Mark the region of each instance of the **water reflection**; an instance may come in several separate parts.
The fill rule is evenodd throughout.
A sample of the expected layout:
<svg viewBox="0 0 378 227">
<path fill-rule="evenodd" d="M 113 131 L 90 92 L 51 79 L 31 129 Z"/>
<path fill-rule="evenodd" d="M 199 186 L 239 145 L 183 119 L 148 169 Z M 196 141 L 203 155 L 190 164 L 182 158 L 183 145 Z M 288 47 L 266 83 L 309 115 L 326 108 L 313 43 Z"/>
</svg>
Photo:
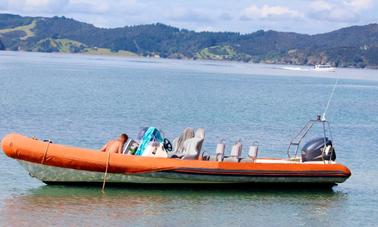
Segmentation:
<svg viewBox="0 0 378 227">
<path fill-rule="evenodd" d="M 28 224 L 43 225 L 82 225 L 86 226 L 115 224 L 116 225 L 185 225 L 190 225 L 194 223 L 221 224 L 234 224 L 239 225 L 248 223 L 263 224 L 269 221 L 273 224 L 279 224 L 280 217 L 290 215 L 293 220 L 299 222 L 313 220 L 317 223 L 327 223 L 329 213 L 346 200 L 347 194 L 330 190 L 324 191 L 256 189 L 244 189 L 239 188 L 226 190 L 214 188 L 147 188 L 136 187 L 128 188 L 109 188 L 102 194 L 99 188 L 68 187 L 60 186 L 43 186 L 29 191 L 25 194 L 14 196 L 5 200 L 0 212 L 2 218 L 1 222 L 6 226 L 15 226 Z"/>
</svg>

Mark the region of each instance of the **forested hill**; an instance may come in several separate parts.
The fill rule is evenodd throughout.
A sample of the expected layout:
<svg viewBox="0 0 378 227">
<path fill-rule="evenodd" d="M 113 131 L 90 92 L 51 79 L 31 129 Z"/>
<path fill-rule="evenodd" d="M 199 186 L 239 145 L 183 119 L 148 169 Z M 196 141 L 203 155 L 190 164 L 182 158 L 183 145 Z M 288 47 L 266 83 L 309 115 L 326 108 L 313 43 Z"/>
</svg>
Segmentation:
<svg viewBox="0 0 378 227">
<path fill-rule="evenodd" d="M 25 17 L 8 14 L 0 14 L 0 49 L 4 45 L 7 50 L 16 50 L 46 52 L 61 52 L 99 54 L 130 55 L 152 56 L 156 57 L 223 60 L 233 60 L 249 62 L 256 62 L 311 65 L 328 63 L 340 67 L 378 67 L 378 24 L 373 24 L 362 26 L 355 26 L 344 28 L 328 33 L 313 35 L 308 35 L 288 32 L 266 31 L 261 30 L 250 34 L 243 34 L 228 32 L 196 32 L 184 29 L 180 29 L 159 23 L 155 24 L 131 26 L 109 29 L 96 27 L 90 24 L 63 17 Z"/>
</svg>

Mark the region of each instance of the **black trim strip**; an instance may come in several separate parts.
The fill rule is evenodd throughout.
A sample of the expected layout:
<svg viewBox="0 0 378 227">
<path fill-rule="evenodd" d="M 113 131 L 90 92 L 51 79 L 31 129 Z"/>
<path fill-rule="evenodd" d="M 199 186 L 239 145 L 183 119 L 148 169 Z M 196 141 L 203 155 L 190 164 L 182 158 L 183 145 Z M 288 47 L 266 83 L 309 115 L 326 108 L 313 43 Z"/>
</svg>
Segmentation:
<svg viewBox="0 0 378 227">
<path fill-rule="evenodd" d="M 278 171 L 256 170 L 235 170 L 213 169 L 208 169 L 186 168 L 180 168 L 170 171 L 163 171 L 167 172 L 188 173 L 198 175 L 206 175 L 229 176 L 239 176 L 274 177 L 329 177 L 349 177 L 350 175 L 342 171 L 302 171 L 298 172 L 290 171 Z"/>
</svg>

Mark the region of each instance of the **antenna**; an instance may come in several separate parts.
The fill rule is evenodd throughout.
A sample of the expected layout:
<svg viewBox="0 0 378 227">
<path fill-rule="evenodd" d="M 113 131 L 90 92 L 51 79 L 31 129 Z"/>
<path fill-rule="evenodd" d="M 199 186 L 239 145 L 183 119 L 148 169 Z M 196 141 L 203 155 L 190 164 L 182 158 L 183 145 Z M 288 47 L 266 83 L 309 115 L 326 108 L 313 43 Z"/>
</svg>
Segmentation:
<svg viewBox="0 0 378 227">
<path fill-rule="evenodd" d="M 337 78 L 334 85 L 330 95 L 326 106 L 321 118 L 322 121 L 326 121 L 326 114 L 330 105 L 332 99 L 334 95 L 336 87 L 337 87 L 339 79 L 339 77 L 337 77 Z"/>
</svg>

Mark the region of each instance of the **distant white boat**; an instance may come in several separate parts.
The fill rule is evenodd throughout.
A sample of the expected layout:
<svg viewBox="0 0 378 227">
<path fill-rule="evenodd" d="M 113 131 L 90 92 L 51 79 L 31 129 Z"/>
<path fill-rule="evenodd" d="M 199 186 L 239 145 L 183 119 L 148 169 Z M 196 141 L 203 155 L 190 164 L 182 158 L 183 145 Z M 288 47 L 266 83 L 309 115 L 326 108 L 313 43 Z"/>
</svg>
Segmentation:
<svg viewBox="0 0 378 227">
<path fill-rule="evenodd" d="M 336 68 L 331 66 L 332 65 L 326 64 L 317 64 L 319 65 L 315 65 L 314 68 L 315 71 L 320 71 L 335 72 L 336 70 Z"/>
</svg>

